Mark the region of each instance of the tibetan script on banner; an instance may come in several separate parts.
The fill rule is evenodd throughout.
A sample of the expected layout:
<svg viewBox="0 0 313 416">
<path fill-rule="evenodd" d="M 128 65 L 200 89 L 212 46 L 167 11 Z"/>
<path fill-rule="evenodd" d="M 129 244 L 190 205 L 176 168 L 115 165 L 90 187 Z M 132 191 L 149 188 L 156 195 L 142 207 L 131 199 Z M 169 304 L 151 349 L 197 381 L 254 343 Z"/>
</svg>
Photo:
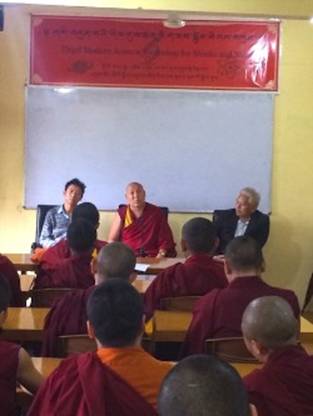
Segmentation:
<svg viewBox="0 0 313 416">
<path fill-rule="evenodd" d="M 190 21 L 183 27 L 175 29 L 164 27 L 162 20 L 101 18 L 93 17 L 74 17 L 32 16 L 31 38 L 30 83 L 37 84 L 106 86 L 135 87 L 250 90 L 276 91 L 278 87 L 279 22 L 215 21 Z"/>
</svg>

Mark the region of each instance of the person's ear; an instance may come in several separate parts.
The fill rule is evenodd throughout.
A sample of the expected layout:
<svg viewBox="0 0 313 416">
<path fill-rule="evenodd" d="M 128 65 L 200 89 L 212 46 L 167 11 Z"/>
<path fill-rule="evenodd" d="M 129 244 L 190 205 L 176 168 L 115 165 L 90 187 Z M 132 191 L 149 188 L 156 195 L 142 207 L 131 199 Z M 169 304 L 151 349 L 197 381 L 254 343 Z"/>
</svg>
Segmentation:
<svg viewBox="0 0 313 416">
<path fill-rule="evenodd" d="M 255 406 L 251 404 L 249 404 L 250 410 L 250 415 L 253 416 L 258 416 L 258 414 L 257 410 Z"/>
<path fill-rule="evenodd" d="M 230 264 L 228 260 L 225 257 L 224 262 L 224 271 L 226 275 L 230 275 L 232 273 L 232 269 Z"/>
<path fill-rule="evenodd" d="M 96 338 L 94 329 L 92 325 L 88 319 L 87 321 L 87 332 L 88 336 L 90 339 L 94 339 L 95 340 Z"/>
<path fill-rule="evenodd" d="M 94 276 L 96 274 L 98 270 L 97 263 L 97 258 L 93 257 L 91 263 L 91 272 Z"/>
<path fill-rule="evenodd" d="M 136 279 L 138 275 L 136 271 L 133 271 L 130 275 L 128 281 L 129 279 L 129 283 L 133 283 Z"/>
<path fill-rule="evenodd" d="M 215 254 L 220 242 L 220 239 L 217 237 L 216 236 L 211 252 L 212 256 L 213 255 Z"/>
<path fill-rule="evenodd" d="M 184 253 L 188 251 L 188 249 L 187 245 L 186 240 L 185 241 L 182 237 L 181 242 L 181 248 Z"/>
</svg>

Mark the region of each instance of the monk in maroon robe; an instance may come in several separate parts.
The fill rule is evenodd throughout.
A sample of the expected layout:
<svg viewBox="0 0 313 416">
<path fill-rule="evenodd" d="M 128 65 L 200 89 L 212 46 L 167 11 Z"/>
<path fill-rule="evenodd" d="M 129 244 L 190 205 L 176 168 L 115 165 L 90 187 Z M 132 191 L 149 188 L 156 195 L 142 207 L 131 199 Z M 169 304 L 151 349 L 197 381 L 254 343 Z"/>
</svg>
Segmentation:
<svg viewBox="0 0 313 416">
<path fill-rule="evenodd" d="M 209 338 L 230 337 L 238 337 L 242 336 L 241 327 L 241 320 L 243 312 L 250 301 L 259 297 L 275 295 L 280 296 L 287 300 L 293 309 L 295 317 L 299 318 L 300 309 L 296 295 L 290 290 L 273 287 L 265 283 L 261 278 L 261 274 L 264 269 L 264 261 L 261 249 L 257 242 L 249 236 L 236 238 L 229 243 L 226 249 L 224 266 L 226 275 L 229 281 L 229 286 L 223 289 L 215 289 L 200 299 L 196 304 L 193 311 L 193 317 L 186 336 L 182 349 L 182 355 L 205 352 L 205 340 Z"/>
<path fill-rule="evenodd" d="M 68 288 L 88 288 L 94 284 L 94 277 L 91 271 L 91 267 L 92 253 L 94 249 L 94 245 L 96 238 L 96 231 L 90 222 L 82 219 L 78 219 L 71 223 L 67 232 L 67 240 L 72 254 L 69 258 L 57 259 L 53 254 L 51 259 L 49 254 L 43 256 L 38 275 L 35 281 L 35 289 L 59 287 Z"/>
<path fill-rule="evenodd" d="M 35 399 L 28 416 L 60 414 L 68 415 L 89 416 L 97 415 L 112 416 L 156 415 L 155 409 L 158 391 L 164 377 L 172 366 L 170 363 L 158 361 L 143 350 L 140 345 L 143 329 L 143 304 L 140 294 L 129 283 L 122 279 L 109 279 L 96 287 L 90 296 L 87 303 L 88 329 L 89 335 L 97 341 L 98 350 L 94 353 L 87 353 L 67 359 L 48 379 Z"/>
<path fill-rule="evenodd" d="M 150 319 L 155 309 L 160 309 L 160 300 L 167 297 L 188 296 L 200 296 L 205 294 L 216 288 L 222 288 L 226 287 L 228 283 L 224 271 L 223 263 L 215 261 L 212 257 L 217 245 L 216 231 L 212 223 L 207 219 L 198 217 L 190 220 L 183 226 L 181 246 L 187 257 L 185 263 L 178 263 L 166 269 L 157 276 L 148 288 L 144 296 L 144 300 L 146 319 Z"/>
<path fill-rule="evenodd" d="M 166 216 L 162 213 L 161 209 L 145 201 L 145 190 L 141 184 L 134 182 L 127 186 L 125 195 L 128 205 L 120 207 L 113 221 L 109 235 L 109 241 L 121 241 L 131 247 L 134 251 L 137 257 L 149 256 L 156 257 L 176 257 L 176 252 L 172 232 L 168 224 Z"/>
<path fill-rule="evenodd" d="M 10 288 L 11 294 L 10 306 L 15 307 L 20 307 L 24 305 L 24 303 L 20 286 L 20 279 L 16 269 L 12 262 L 5 256 L 0 254 L 0 273 L 5 277 L 8 282 Z"/>
<path fill-rule="evenodd" d="M 259 416 L 304 416 L 313 415 L 313 356 L 309 356 L 305 350 L 296 342 L 299 332 L 299 325 L 289 304 L 282 298 L 272 296 L 257 299 L 249 304 L 243 315 L 242 324 L 242 330 L 247 348 L 258 360 L 264 364 L 262 369 L 255 370 L 244 378 L 244 382 L 248 391 L 250 400 L 256 407 Z"/>
<path fill-rule="evenodd" d="M 86 307 L 88 298 L 95 286 L 89 288 L 69 293 L 56 302 L 50 310 L 46 318 L 44 328 L 43 347 L 42 356 L 58 356 L 58 351 L 57 338 L 62 335 L 83 334 L 87 334 L 87 316 Z M 132 282 L 137 276 L 135 272 L 136 257 L 130 248 L 122 243 L 116 242 L 107 245 L 101 249 L 95 262 L 93 262 L 96 285 L 101 283 L 110 278 L 118 277 L 130 282 Z"/>
<path fill-rule="evenodd" d="M 25 388 L 31 392 L 36 392 L 43 380 L 41 376 L 34 367 L 30 357 L 26 351 L 18 345 L 0 340 L 0 407 L 0 412 L 1 416 L 11 416 L 16 414 L 16 402 L 15 404 L 16 388 L 17 382 L 21 383 Z M 2 327 L 5 321 L 10 298 L 10 291 L 9 286 L 5 278 L 0 275 L 0 328 Z"/>
</svg>

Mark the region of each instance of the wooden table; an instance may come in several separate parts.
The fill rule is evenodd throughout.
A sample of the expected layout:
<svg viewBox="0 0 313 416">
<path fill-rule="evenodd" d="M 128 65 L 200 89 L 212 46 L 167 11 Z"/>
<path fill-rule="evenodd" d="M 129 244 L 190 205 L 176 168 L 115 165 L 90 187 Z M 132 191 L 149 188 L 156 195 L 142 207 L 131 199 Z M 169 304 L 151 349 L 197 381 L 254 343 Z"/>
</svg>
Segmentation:
<svg viewBox="0 0 313 416">
<path fill-rule="evenodd" d="M 154 279 L 155 279 L 156 275 L 138 275 L 135 281 L 132 283 L 139 293 L 144 294 Z"/>
<path fill-rule="evenodd" d="M 38 268 L 38 265 L 31 260 L 31 254 L 29 253 L 25 254 L 15 253 L 8 253 L 10 254 L 5 254 L 11 261 L 15 266 L 17 270 L 22 272 L 23 273 L 27 272 L 28 271 L 32 271 L 36 272 Z"/>
<path fill-rule="evenodd" d="M 36 369 L 46 378 L 58 367 L 62 360 L 61 358 L 41 357 L 32 357 L 32 361 Z"/>
<path fill-rule="evenodd" d="M 7 340 L 14 341 L 41 341 L 43 336 L 43 332 L 44 322 L 46 316 L 50 308 L 28 308 L 24 307 L 22 308 L 8 308 L 8 316 L 0 335 L 0 338 Z"/>
<path fill-rule="evenodd" d="M 186 258 L 163 258 L 159 259 L 152 257 L 145 257 L 141 258 L 137 258 L 137 263 L 150 264 L 145 274 L 151 274 L 155 275 L 162 271 L 166 268 L 171 266 L 179 262 L 184 262 Z M 12 262 L 15 266 L 17 270 L 23 273 L 28 271 L 32 271 L 36 272 L 38 268 L 38 264 L 34 263 L 31 259 L 31 254 L 27 253 L 27 254 L 9 253 L 5 254 Z"/>
</svg>

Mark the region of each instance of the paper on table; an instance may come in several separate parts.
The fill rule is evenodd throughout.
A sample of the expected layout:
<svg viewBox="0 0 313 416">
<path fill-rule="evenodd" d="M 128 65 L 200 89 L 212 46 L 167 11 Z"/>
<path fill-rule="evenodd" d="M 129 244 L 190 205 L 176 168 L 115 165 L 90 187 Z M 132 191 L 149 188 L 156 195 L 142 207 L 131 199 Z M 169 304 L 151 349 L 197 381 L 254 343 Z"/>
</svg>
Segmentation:
<svg viewBox="0 0 313 416">
<path fill-rule="evenodd" d="M 148 270 L 149 266 L 149 264 L 137 263 L 136 262 L 135 270 L 141 272 L 146 272 Z"/>
</svg>

